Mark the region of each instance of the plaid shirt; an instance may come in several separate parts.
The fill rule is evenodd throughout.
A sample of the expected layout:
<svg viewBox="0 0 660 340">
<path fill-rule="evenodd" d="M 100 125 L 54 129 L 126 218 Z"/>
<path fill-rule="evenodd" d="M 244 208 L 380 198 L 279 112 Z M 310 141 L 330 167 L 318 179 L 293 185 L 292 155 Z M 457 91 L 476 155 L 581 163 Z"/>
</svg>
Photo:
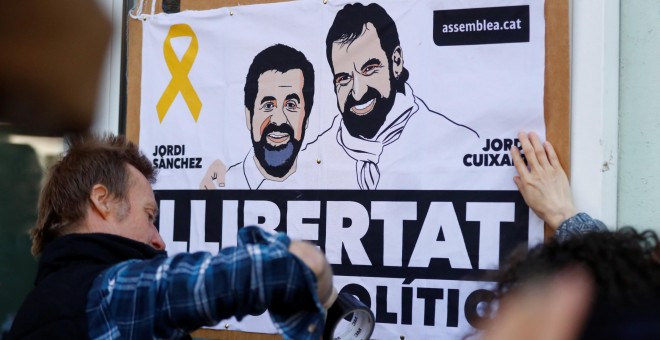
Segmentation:
<svg viewBox="0 0 660 340">
<path fill-rule="evenodd" d="M 291 240 L 284 234 L 270 234 L 257 227 L 245 227 L 239 233 L 237 247 L 225 248 L 216 257 L 207 252 L 183 253 L 170 257 L 162 256 L 149 260 L 131 260 L 120 263 L 105 271 L 96 278 L 88 294 L 87 315 L 91 339 L 107 339 L 126 338 L 131 339 L 176 338 L 186 337 L 189 332 L 205 325 L 213 325 L 231 316 L 235 316 L 239 319 L 248 314 L 261 314 L 268 308 L 276 327 L 285 339 L 319 339 L 322 333 L 325 314 L 316 294 L 316 279 L 313 273 L 296 257 L 287 251 Z"/>
</svg>

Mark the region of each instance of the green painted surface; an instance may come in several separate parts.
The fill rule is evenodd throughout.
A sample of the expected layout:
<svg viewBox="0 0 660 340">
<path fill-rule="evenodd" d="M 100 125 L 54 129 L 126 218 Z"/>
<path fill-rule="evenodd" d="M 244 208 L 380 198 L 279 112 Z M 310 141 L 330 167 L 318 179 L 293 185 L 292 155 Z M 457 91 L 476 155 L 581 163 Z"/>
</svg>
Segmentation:
<svg viewBox="0 0 660 340">
<path fill-rule="evenodd" d="M 630 225 L 640 229 L 652 228 L 660 232 L 660 0 L 620 0 L 620 42 L 619 129 L 618 206 L 618 226 Z"/>
</svg>

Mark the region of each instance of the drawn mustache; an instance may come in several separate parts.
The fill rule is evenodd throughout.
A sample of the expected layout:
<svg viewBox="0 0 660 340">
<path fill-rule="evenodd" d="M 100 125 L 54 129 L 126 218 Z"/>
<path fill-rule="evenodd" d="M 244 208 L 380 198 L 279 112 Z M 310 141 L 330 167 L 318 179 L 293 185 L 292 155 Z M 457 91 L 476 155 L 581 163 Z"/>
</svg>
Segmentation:
<svg viewBox="0 0 660 340">
<path fill-rule="evenodd" d="M 353 112 L 349 110 L 356 105 L 362 105 L 367 103 L 373 99 L 378 100 L 381 96 L 379 92 L 375 89 L 369 86 L 365 94 L 364 94 L 359 102 L 353 97 L 352 92 L 347 98 L 343 110 L 344 113 Z"/>
</svg>

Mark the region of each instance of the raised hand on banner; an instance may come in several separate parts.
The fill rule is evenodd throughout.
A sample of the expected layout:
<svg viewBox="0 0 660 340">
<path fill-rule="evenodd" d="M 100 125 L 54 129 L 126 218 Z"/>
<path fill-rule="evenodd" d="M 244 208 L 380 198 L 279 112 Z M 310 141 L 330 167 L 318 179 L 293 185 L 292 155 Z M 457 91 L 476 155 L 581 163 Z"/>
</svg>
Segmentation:
<svg viewBox="0 0 660 340">
<path fill-rule="evenodd" d="M 537 134 L 533 132 L 527 134 L 522 130 L 518 135 L 527 163 L 523 159 L 518 148 L 512 148 L 511 153 L 515 167 L 519 175 L 514 177 L 514 181 L 528 206 L 555 231 L 563 221 L 571 217 L 577 213 L 573 203 L 571 189 L 566 175 L 550 142 L 542 143 Z"/>
<path fill-rule="evenodd" d="M 227 168 L 225 164 L 220 160 L 215 160 L 209 167 L 203 177 L 200 183 L 199 189 L 203 190 L 206 189 L 215 189 L 225 186 L 225 179 Z"/>
</svg>

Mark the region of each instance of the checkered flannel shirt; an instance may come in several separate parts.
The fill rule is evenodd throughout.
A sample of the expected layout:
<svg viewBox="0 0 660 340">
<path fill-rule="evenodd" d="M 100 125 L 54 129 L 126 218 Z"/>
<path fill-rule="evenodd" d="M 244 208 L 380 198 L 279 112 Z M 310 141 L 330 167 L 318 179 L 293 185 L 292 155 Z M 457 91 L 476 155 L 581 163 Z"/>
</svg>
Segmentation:
<svg viewBox="0 0 660 340">
<path fill-rule="evenodd" d="M 238 234 L 238 247 L 225 248 L 216 256 L 206 252 L 183 253 L 170 257 L 162 256 L 149 260 L 132 260 L 120 263 L 103 272 L 94 282 L 88 294 L 87 313 L 90 339 L 124 339 L 183 338 L 191 331 L 205 325 L 213 325 L 226 318 L 236 316 L 239 320 L 247 314 L 257 315 L 269 310 L 276 327 L 285 339 L 321 339 L 325 314 L 316 294 L 316 279 L 313 273 L 296 257 L 287 251 L 291 240 L 284 234 L 270 234 L 257 227 L 245 227 Z"/>
</svg>

